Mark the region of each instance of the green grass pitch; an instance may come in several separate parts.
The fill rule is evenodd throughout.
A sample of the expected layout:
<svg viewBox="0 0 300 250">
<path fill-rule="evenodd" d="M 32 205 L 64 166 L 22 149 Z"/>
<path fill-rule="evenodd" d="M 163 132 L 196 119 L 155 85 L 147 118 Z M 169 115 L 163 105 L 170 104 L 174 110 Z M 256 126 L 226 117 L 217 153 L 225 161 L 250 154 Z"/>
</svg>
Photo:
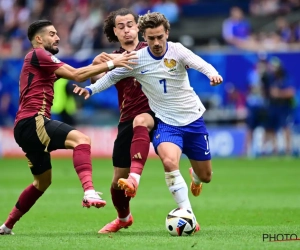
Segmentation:
<svg viewBox="0 0 300 250">
<path fill-rule="evenodd" d="M 98 235 L 97 231 L 108 222 L 116 218 L 116 213 L 110 199 L 110 186 L 113 170 L 110 160 L 93 159 L 94 183 L 97 190 L 103 192 L 103 197 L 108 203 L 104 209 L 86 209 L 81 207 L 81 201 L 83 194 L 81 186 L 73 168 L 71 159 L 54 159 L 52 164 L 53 168 L 53 183 L 46 193 L 35 205 L 16 225 L 14 229 L 15 236 L 0 236 L 0 243 L 1 249 L 18 250 L 28 249 L 32 250 L 73 249 L 124 249 L 133 250 L 160 249 L 171 250 L 194 249 L 200 250 L 213 249 L 243 250 L 248 249 L 300 249 L 300 241 L 276 242 L 263 242 L 262 234 L 297 234 L 300 239 L 300 161 L 296 159 L 276 158 L 267 158 L 258 160 L 236 159 L 213 159 L 213 178 L 211 184 L 205 184 L 202 193 L 199 197 L 190 196 L 194 211 L 201 226 L 201 232 L 189 237 L 170 237 L 165 228 L 165 218 L 168 212 L 176 207 L 175 203 L 165 184 L 163 168 L 159 160 L 151 159 L 147 162 L 146 166 L 137 195 L 131 202 L 131 208 L 135 221 L 132 227 L 110 235 Z M 20 193 L 32 180 L 25 158 L 12 160 L 0 159 L 0 224 L 6 219 L 7 215 L 15 203 Z M 183 159 L 181 163 L 181 172 L 189 184 L 188 161 Z"/>
</svg>

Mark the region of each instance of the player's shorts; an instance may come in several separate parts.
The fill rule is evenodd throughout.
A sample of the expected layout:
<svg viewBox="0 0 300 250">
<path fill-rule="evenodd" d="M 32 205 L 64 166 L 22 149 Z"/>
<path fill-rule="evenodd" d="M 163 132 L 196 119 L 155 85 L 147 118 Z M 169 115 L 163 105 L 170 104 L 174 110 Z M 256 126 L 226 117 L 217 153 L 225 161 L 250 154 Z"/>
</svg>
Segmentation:
<svg viewBox="0 0 300 250">
<path fill-rule="evenodd" d="M 124 168 L 130 168 L 131 162 L 130 149 L 133 136 L 133 120 L 128 120 L 130 121 L 120 122 L 118 125 L 118 132 L 117 137 L 114 143 L 112 159 L 114 168 L 115 167 Z M 155 116 L 155 114 L 151 111 L 148 112 L 153 118 L 155 122 L 156 121 Z M 153 136 L 153 129 L 149 134 L 151 140 Z"/>
<path fill-rule="evenodd" d="M 33 175 L 38 175 L 43 173 L 47 170 L 51 169 L 51 163 L 50 152 L 59 149 L 65 149 L 65 141 L 67 136 L 71 130 L 74 130 L 74 128 L 66 124 L 59 121 L 49 119 L 41 115 L 37 115 L 33 117 L 26 118 L 18 122 L 14 129 L 14 135 L 15 139 L 18 144 L 26 154 L 26 156 L 28 159 L 28 164 L 30 168 Z"/>
<path fill-rule="evenodd" d="M 186 126 L 175 126 L 169 125 L 165 123 L 158 119 L 157 129 L 154 131 L 153 140 L 153 145 L 156 152 L 159 145 L 164 142 L 169 142 L 175 144 L 181 148 L 183 154 L 185 154 L 189 159 L 199 161 L 205 161 L 211 159 L 211 155 L 209 146 L 209 142 L 208 133 L 204 121 L 201 116 L 199 119 Z"/>
</svg>

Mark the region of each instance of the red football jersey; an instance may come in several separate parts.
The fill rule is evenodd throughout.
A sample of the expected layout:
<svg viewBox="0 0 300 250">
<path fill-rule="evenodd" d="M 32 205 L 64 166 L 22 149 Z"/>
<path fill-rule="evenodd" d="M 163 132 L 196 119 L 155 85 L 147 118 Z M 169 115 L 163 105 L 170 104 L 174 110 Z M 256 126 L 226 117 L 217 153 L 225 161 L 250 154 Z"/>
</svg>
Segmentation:
<svg viewBox="0 0 300 250">
<path fill-rule="evenodd" d="M 117 88 L 120 114 L 120 122 L 123 122 L 134 119 L 138 114 L 144 113 L 150 111 L 150 108 L 148 104 L 148 100 L 142 91 L 141 86 L 135 79 L 134 77 L 129 77 L 124 79 L 123 79 L 116 83 L 115 86 Z M 143 48 L 149 46 L 144 42 L 140 42 L 136 47 L 135 51 Z M 125 51 L 122 47 L 118 50 L 112 53 L 122 53 Z"/>
<path fill-rule="evenodd" d="M 41 114 L 49 118 L 51 117 L 51 107 L 53 102 L 54 94 L 54 83 L 57 78 L 53 71 L 65 64 L 62 62 L 49 52 L 41 48 L 35 48 L 30 51 L 25 57 L 23 65 L 20 76 L 20 80 L 19 85 L 20 90 L 19 109 L 16 115 L 15 126 L 19 120 L 33 116 L 37 114 Z"/>
</svg>

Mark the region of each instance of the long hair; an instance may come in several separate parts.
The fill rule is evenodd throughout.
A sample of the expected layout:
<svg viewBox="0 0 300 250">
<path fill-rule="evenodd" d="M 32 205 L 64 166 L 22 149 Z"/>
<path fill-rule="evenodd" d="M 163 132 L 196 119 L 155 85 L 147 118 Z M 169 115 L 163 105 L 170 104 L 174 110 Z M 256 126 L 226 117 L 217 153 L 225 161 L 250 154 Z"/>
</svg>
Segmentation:
<svg viewBox="0 0 300 250">
<path fill-rule="evenodd" d="M 115 26 L 115 20 L 117 16 L 125 16 L 129 14 L 130 14 L 133 16 L 136 23 L 138 22 L 138 15 L 131 10 L 126 8 L 121 8 L 121 9 L 111 12 L 107 17 L 104 22 L 104 28 L 103 26 L 104 33 L 106 36 L 109 42 L 117 42 L 119 41 L 117 37 L 114 33 L 113 27 L 114 28 Z"/>
<path fill-rule="evenodd" d="M 146 29 L 149 28 L 156 28 L 162 25 L 164 26 L 165 31 L 169 31 L 170 29 L 170 24 L 166 17 L 162 14 L 157 12 L 152 12 L 151 14 L 150 10 L 148 13 L 139 17 L 138 22 L 139 31 L 143 34 L 144 34 Z"/>
<path fill-rule="evenodd" d="M 36 34 L 44 28 L 44 27 L 51 26 L 53 25 L 51 21 L 47 20 L 38 20 L 30 24 L 30 26 L 28 28 L 27 35 L 29 40 L 32 41 L 32 40 Z"/>
</svg>

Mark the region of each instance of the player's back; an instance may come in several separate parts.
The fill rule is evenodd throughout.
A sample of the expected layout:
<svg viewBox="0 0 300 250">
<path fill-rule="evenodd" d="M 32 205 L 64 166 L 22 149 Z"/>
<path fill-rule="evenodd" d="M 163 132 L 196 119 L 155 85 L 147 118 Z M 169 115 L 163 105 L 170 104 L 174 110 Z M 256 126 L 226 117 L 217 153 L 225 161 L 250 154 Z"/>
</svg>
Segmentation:
<svg viewBox="0 0 300 250">
<path fill-rule="evenodd" d="M 149 111 L 150 109 L 147 98 L 143 92 L 139 83 L 135 79 L 134 77 L 129 77 L 123 79 L 116 83 L 115 87 L 117 88 L 120 114 L 120 122 L 124 122 L 135 118 L 139 114 Z M 136 51 L 148 46 L 146 42 L 140 42 L 135 49 Z M 122 47 L 120 49 L 113 52 L 119 54 L 125 51 Z"/>
<path fill-rule="evenodd" d="M 25 57 L 23 65 L 20 76 L 19 86 L 20 96 L 19 105 L 19 109 L 17 113 L 15 121 L 15 126 L 19 120 L 39 114 L 43 115 L 46 117 L 50 118 L 51 116 L 50 112 L 54 96 L 54 92 L 53 88 L 54 82 L 57 78 L 53 72 L 64 64 L 49 52 L 41 48 L 35 48 L 30 51 Z"/>
</svg>

